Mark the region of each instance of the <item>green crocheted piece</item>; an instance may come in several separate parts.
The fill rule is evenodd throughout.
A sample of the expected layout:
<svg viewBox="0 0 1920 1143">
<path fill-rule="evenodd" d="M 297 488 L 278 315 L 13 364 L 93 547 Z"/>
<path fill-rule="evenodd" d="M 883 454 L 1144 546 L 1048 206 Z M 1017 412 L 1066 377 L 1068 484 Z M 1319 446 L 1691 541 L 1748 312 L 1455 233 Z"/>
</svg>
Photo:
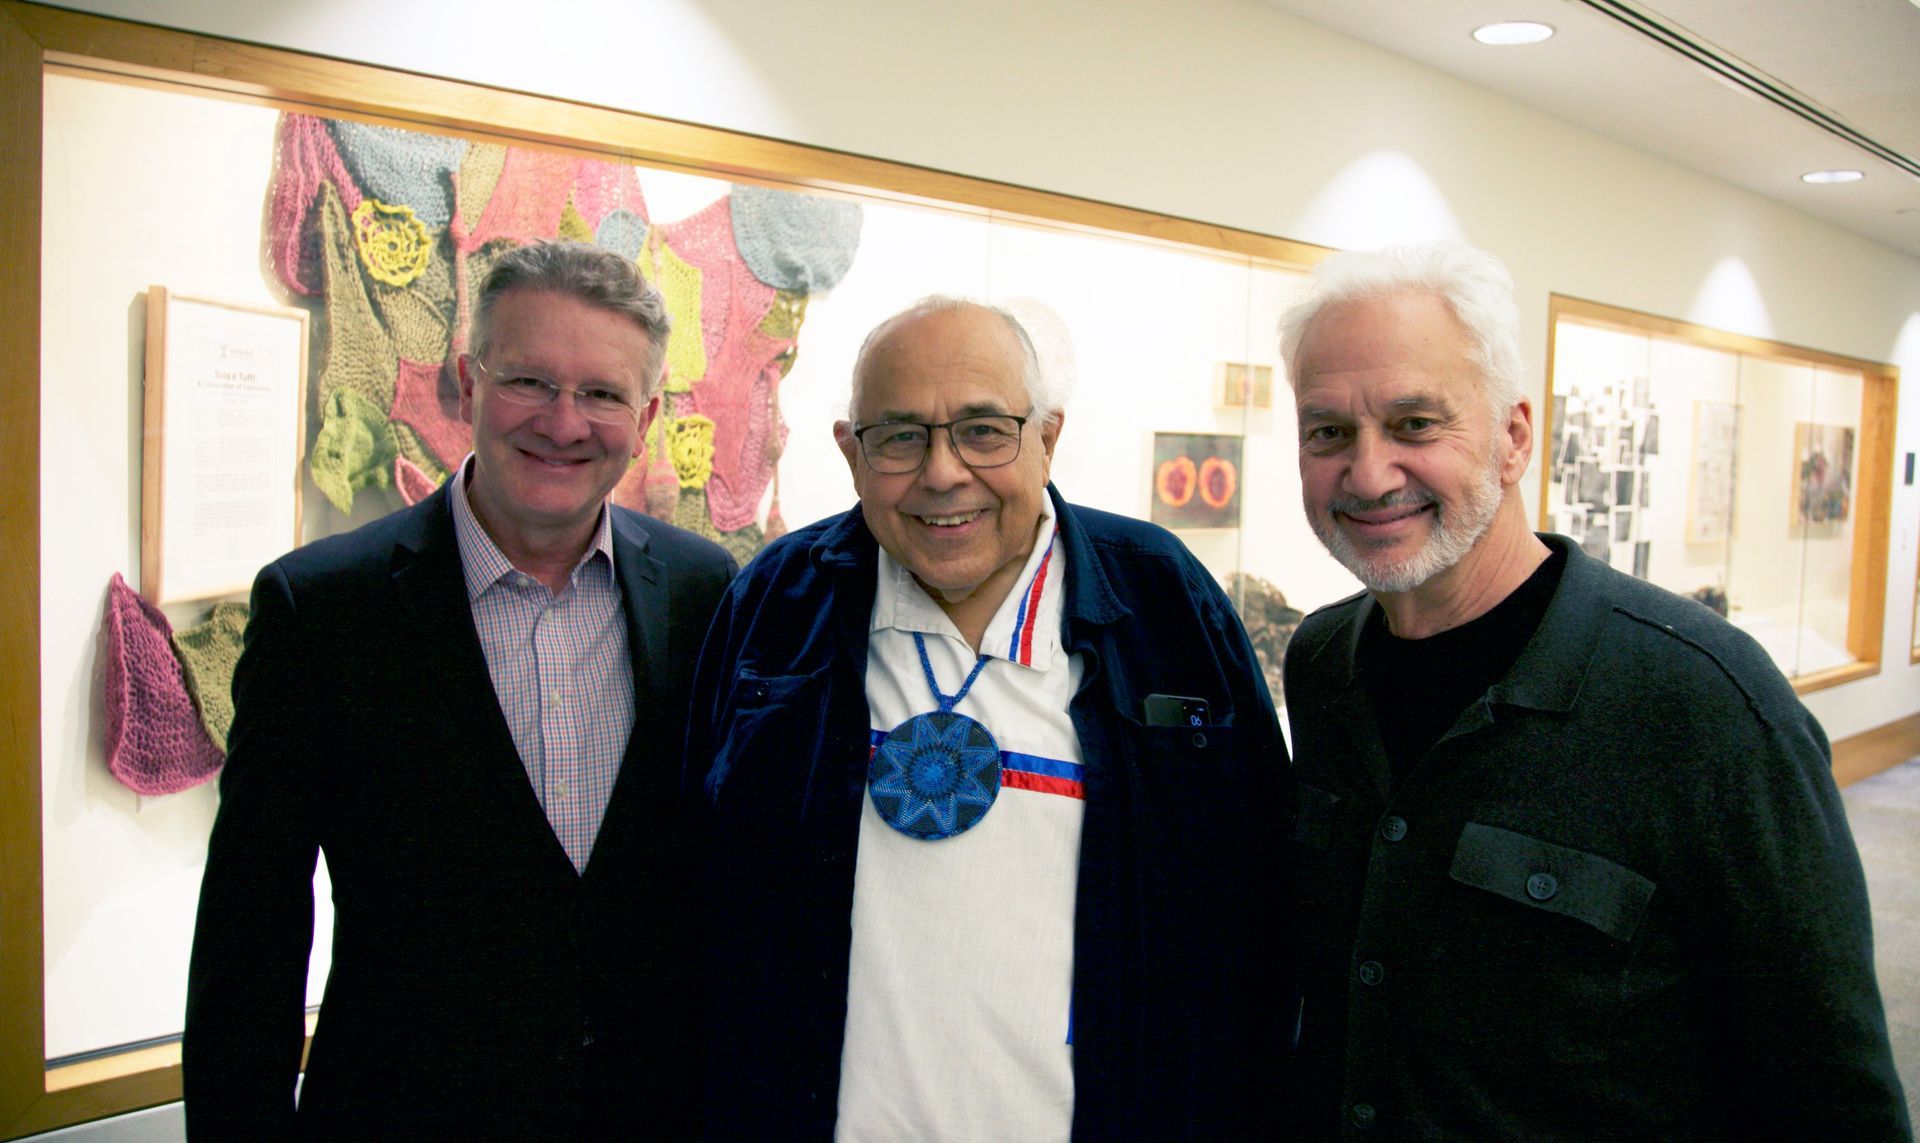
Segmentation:
<svg viewBox="0 0 1920 1143">
<path fill-rule="evenodd" d="M 173 633 L 171 643 L 182 667 L 187 688 L 203 725 L 212 740 L 224 753 L 234 713 L 231 689 L 234 672 L 241 653 L 249 610 L 246 604 L 230 601 L 216 604 L 205 620 L 195 626 Z"/>
<path fill-rule="evenodd" d="M 330 184 L 323 184 L 321 208 L 321 255 L 323 268 L 327 330 L 325 356 L 316 387 L 323 409 L 337 391 L 350 391 L 384 411 L 392 407 L 399 358 L 393 343 L 373 310 L 360 265 L 354 231 L 336 189 Z"/>
<path fill-rule="evenodd" d="M 436 362 L 444 360 L 449 352 L 454 295 L 448 258 L 435 256 L 421 275 L 403 289 L 376 283 L 372 293 L 397 356 L 419 362 Z M 435 233 L 436 255 L 443 255 L 449 248 L 443 231 Z"/>
<path fill-rule="evenodd" d="M 733 556 L 737 564 L 745 566 L 770 539 L 759 524 L 750 524 L 736 531 L 719 535 L 716 542 Z"/>
<path fill-rule="evenodd" d="M 706 502 L 705 489 L 680 487 L 670 523 L 678 527 L 718 542 L 720 534 L 713 524 Z"/>
<path fill-rule="evenodd" d="M 684 260 L 669 247 L 661 244 L 658 248 L 658 279 L 654 282 L 661 292 L 676 329 L 687 333 L 669 338 L 666 362 L 668 371 L 667 388 L 668 392 L 686 392 L 705 377 L 707 366 L 702 319 L 702 288 L 704 275 L 700 269 Z"/>
<path fill-rule="evenodd" d="M 403 457 L 413 464 L 431 481 L 436 485 L 444 483 L 451 473 L 422 441 L 419 434 L 413 427 L 402 422 L 390 422 L 395 445 L 399 456 Z"/>
<path fill-rule="evenodd" d="M 336 389 L 323 405 L 323 424 L 317 438 L 310 463 L 312 479 L 329 501 L 344 514 L 351 511 L 355 493 L 362 488 L 390 486 L 393 461 L 399 451 L 386 409 L 373 404 L 351 389 Z"/>
<path fill-rule="evenodd" d="M 477 228 L 503 174 L 507 158 L 507 148 L 501 145 L 475 143 L 468 148 L 460 167 L 457 198 L 459 213 L 466 230 L 470 232 Z"/>
<path fill-rule="evenodd" d="M 592 244 L 596 240 L 595 227 L 591 226 L 570 199 L 563 208 L 558 225 L 558 239 Z"/>
</svg>

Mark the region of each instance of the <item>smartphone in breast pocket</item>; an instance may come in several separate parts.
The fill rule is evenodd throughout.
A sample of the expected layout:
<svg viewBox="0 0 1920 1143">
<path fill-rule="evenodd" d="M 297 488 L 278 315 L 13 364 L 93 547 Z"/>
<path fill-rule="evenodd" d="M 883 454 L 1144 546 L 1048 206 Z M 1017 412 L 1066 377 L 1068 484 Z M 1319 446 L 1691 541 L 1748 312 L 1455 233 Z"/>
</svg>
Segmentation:
<svg viewBox="0 0 1920 1143">
<path fill-rule="evenodd" d="M 1155 693 L 1144 698 L 1144 723 L 1149 726 L 1190 727 L 1203 727 L 1211 724 L 1209 708 L 1206 700 L 1200 698 Z"/>
</svg>

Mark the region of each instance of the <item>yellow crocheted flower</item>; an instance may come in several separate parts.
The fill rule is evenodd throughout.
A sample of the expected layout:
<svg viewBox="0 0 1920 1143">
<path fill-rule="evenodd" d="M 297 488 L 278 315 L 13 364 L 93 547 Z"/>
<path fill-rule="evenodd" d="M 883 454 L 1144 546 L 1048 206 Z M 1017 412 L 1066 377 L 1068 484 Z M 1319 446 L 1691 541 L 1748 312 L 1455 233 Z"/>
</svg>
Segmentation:
<svg viewBox="0 0 1920 1143">
<path fill-rule="evenodd" d="M 426 227 L 408 206 L 386 204 L 369 198 L 362 201 L 351 214 L 359 252 L 368 272 L 378 281 L 394 287 L 406 287 L 424 272 L 430 262 L 432 239 Z"/>
<path fill-rule="evenodd" d="M 675 419 L 666 429 L 669 455 L 681 487 L 687 489 L 704 488 L 712 474 L 715 422 L 710 418 L 696 414 Z"/>
</svg>

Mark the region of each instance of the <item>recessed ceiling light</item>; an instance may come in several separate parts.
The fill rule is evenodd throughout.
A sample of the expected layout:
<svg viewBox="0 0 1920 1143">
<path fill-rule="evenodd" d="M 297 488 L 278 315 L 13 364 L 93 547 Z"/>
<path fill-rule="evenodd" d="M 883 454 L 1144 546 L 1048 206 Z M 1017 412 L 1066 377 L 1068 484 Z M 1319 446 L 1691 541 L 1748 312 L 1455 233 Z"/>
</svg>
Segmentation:
<svg viewBox="0 0 1920 1143">
<path fill-rule="evenodd" d="M 1847 169 L 1832 169 L 1811 171 L 1802 175 L 1802 181 L 1811 184 L 1834 184 L 1855 182 L 1864 178 L 1863 171 Z"/>
<path fill-rule="evenodd" d="M 1541 42 L 1554 35 L 1554 28 L 1548 24 L 1530 21 L 1494 22 L 1477 28 L 1472 34 L 1474 39 L 1484 44 L 1498 46 L 1528 45 Z"/>
</svg>

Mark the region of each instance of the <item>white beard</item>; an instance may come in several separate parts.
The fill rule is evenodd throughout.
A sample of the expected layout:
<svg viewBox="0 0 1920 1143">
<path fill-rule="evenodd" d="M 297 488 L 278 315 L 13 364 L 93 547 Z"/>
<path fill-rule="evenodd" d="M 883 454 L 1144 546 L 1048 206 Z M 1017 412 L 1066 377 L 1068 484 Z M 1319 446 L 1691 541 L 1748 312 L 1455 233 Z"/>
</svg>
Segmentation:
<svg viewBox="0 0 1920 1143">
<path fill-rule="evenodd" d="M 1312 529 L 1329 552 L 1373 593 L 1398 593 L 1410 591 L 1460 562 L 1491 526 L 1504 496 L 1497 457 L 1492 459 L 1481 480 L 1469 485 L 1452 516 L 1429 490 L 1399 491 L 1373 501 L 1339 496 L 1318 513 L 1308 513 Z M 1354 540 L 1336 522 L 1336 514 L 1418 506 L 1434 504 L 1434 518 L 1427 541 L 1413 554 L 1397 562 L 1375 555 Z"/>
</svg>

